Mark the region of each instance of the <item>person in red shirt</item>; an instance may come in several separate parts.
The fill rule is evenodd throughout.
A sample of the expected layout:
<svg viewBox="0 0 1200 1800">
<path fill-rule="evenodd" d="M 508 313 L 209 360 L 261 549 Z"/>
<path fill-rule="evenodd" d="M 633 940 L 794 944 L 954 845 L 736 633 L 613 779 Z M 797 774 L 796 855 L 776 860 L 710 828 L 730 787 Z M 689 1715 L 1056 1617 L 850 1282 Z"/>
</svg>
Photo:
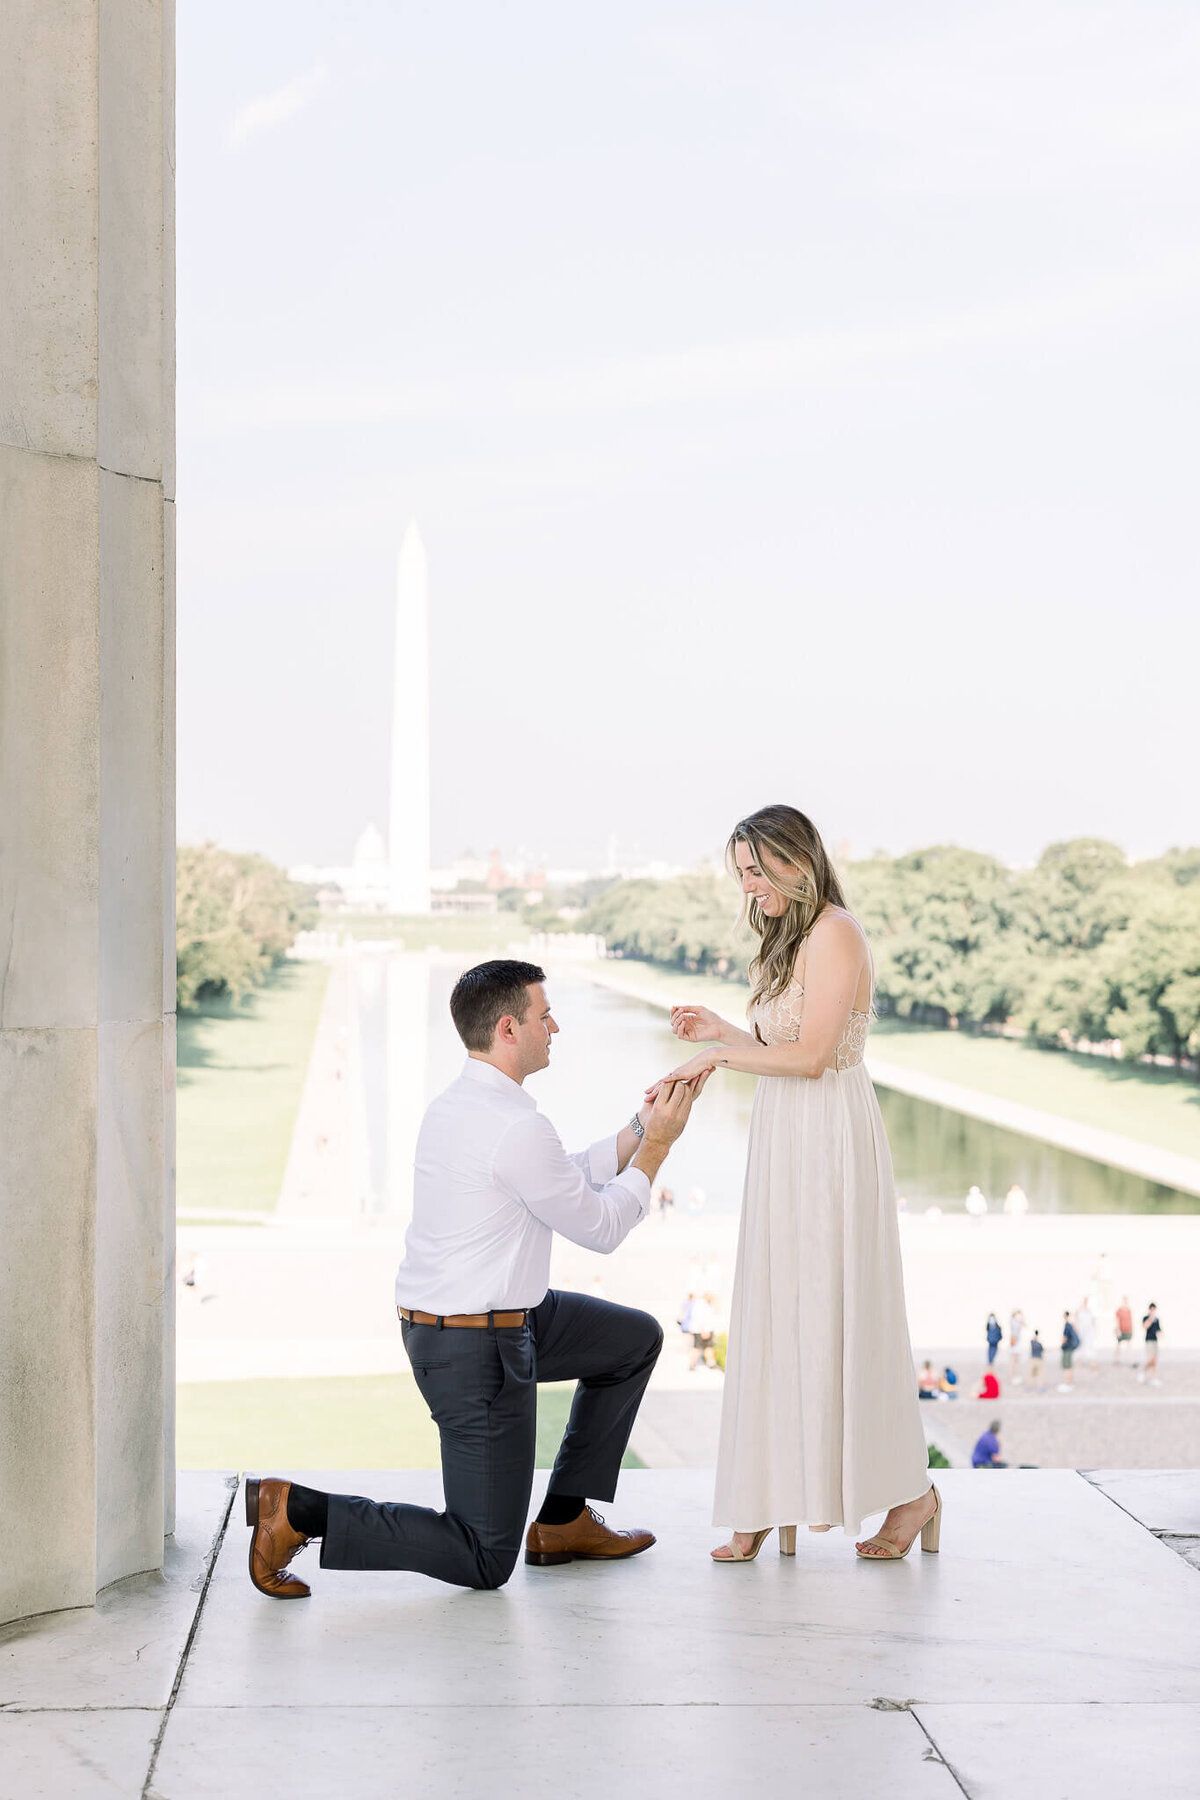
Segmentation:
<svg viewBox="0 0 1200 1800">
<path fill-rule="evenodd" d="M 1114 1354 L 1114 1360 L 1119 1363 L 1124 1361 L 1124 1346 L 1132 1340 L 1133 1320 L 1128 1296 L 1123 1296 L 1115 1316 L 1115 1330 L 1116 1340 Z"/>
<path fill-rule="evenodd" d="M 979 1392 L 975 1395 L 975 1399 L 996 1399 L 1000 1397 L 1000 1389 L 998 1380 L 994 1373 L 989 1369 L 983 1375 Z"/>
</svg>

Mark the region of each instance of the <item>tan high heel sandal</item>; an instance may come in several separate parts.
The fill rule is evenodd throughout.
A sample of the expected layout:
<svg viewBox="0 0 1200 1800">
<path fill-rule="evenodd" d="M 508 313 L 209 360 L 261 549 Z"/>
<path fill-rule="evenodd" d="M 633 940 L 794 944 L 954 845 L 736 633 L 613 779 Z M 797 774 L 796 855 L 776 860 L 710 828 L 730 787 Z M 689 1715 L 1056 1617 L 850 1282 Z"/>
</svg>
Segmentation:
<svg viewBox="0 0 1200 1800">
<path fill-rule="evenodd" d="M 728 1556 L 717 1556 L 711 1553 L 711 1560 L 717 1563 L 740 1563 L 754 1560 L 764 1542 L 774 1528 L 768 1527 L 754 1533 L 751 1546 L 748 1550 L 742 1551 L 733 1539 L 727 1547 L 732 1553 Z M 778 1526 L 780 1554 L 784 1556 L 795 1556 L 796 1526 Z"/>
<path fill-rule="evenodd" d="M 940 1538 L 941 1499 L 935 1484 L 930 1485 L 935 1501 L 934 1511 L 902 1549 L 877 1536 L 864 1541 L 864 1547 L 856 1547 L 856 1554 L 864 1560 L 875 1561 L 900 1559 L 906 1556 L 919 1535 L 922 1551 L 938 1554 Z M 871 1555 L 868 1546 L 878 1546 L 878 1554 Z"/>
</svg>

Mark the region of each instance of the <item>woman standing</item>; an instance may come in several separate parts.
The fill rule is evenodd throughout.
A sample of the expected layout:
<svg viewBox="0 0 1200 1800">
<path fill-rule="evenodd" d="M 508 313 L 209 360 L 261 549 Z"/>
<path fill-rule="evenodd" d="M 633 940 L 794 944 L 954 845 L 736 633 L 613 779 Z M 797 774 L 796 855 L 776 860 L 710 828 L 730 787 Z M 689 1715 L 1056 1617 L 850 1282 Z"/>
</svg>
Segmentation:
<svg viewBox="0 0 1200 1800">
<path fill-rule="evenodd" d="M 717 1561 L 745 1561 L 777 1525 L 785 1554 L 794 1548 L 794 1523 L 858 1533 L 865 1516 L 887 1512 L 877 1535 L 856 1545 L 864 1558 L 892 1559 L 906 1554 L 919 1534 L 925 1549 L 937 1550 L 941 1502 L 930 1482 L 906 1320 L 891 1158 L 880 1112 L 863 1057 L 871 1017 L 872 971 L 866 936 L 846 907 L 840 885 L 814 825 L 791 806 L 770 806 L 737 824 L 726 848 L 731 871 L 741 880 L 745 914 L 761 942 L 752 970 L 751 1032 L 733 1028 L 704 1006 L 673 1008 L 671 1025 L 679 1038 L 710 1045 L 670 1077 L 675 1080 L 720 1066 L 761 1075 L 754 1102 L 728 1343 L 714 1520 L 735 1527 L 732 1541 L 712 1552 Z"/>
</svg>

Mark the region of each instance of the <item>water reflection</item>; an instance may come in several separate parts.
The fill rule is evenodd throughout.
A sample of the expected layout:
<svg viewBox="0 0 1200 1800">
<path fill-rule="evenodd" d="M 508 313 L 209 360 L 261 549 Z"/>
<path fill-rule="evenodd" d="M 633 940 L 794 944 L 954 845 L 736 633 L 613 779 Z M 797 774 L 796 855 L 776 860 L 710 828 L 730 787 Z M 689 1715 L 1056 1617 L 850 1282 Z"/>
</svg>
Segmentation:
<svg viewBox="0 0 1200 1800">
<path fill-rule="evenodd" d="M 889 1090 L 878 1090 L 892 1149 L 898 1190 L 914 1211 L 934 1203 L 958 1211 L 969 1186 L 979 1185 L 995 1210 L 1013 1182 L 1024 1188 L 1033 1212 L 1200 1212 L 1200 1200 L 1009 1131 Z M 424 1105 L 457 1075 L 465 1056 L 453 1028 L 447 1003 L 458 968 L 417 958 L 362 955 L 353 985 L 358 1008 L 366 1146 L 367 1209 L 406 1215 L 410 1206 L 412 1148 Z M 559 1028 L 550 1068 L 530 1079 L 530 1091 L 572 1151 L 615 1130 L 640 1103 L 643 1088 L 686 1056 L 658 1010 L 566 973 L 547 982 Z M 681 1213 L 702 1203 L 704 1211 L 728 1213 L 739 1208 L 754 1077 L 718 1072 L 663 1172 Z"/>
<path fill-rule="evenodd" d="M 877 1091 L 893 1154 L 898 1190 L 913 1208 L 935 1203 L 960 1208 L 968 1187 L 977 1183 L 995 1211 L 1013 1182 L 1026 1191 L 1032 1212 L 1127 1213 L 1200 1212 L 1200 1199 L 1034 1139 L 882 1087 Z"/>
</svg>

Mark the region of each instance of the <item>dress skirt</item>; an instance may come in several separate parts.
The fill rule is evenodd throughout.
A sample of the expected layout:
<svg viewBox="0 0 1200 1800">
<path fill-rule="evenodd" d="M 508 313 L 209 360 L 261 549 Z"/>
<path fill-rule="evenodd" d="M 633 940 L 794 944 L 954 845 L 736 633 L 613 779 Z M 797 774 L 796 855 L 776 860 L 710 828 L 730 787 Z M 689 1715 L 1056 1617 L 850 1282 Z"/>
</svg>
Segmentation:
<svg viewBox="0 0 1200 1800">
<path fill-rule="evenodd" d="M 783 1524 L 840 1525 L 857 1537 L 867 1517 L 919 1497 L 929 1488 L 928 1462 L 907 1324 L 891 1156 L 878 1104 L 866 1067 L 861 1063 L 842 1071 L 826 1070 L 819 1078 L 761 1077 L 754 1101 L 730 1321 L 713 1522 L 747 1532 Z"/>
</svg>

